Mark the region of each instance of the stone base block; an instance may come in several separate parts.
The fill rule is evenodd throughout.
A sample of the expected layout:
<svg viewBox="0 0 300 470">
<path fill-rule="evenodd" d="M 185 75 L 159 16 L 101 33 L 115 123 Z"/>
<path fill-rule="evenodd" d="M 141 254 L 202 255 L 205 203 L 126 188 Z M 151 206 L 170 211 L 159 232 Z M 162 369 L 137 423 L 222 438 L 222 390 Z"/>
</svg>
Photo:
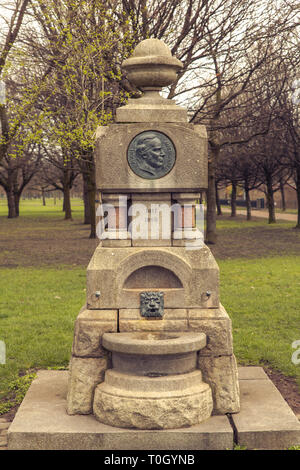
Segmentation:
<svg viewBox="0 0 300 470">
<path fill-rule="evenodd" d="M 116 427 L 144 429 L 175 429 L 197 424 L 209 418 L 212 412 L 213 405 L 210 387 L 202 381 L 201 371 L 195 371 L 190 373 L 160 377 L 151 377 L 134 376 L 110 370 L 106 372 L 105 382 L 96 387 L 94 399 L 94 415 L 102 422 Z"/>
<path fill-rule="evenodd" d="M 218 309 L 188 309 L 188 330 L 193 331 L 200 331 L 206 334 L 208 339 L 206 347 L 201 350 L 199 354 L 202 356 L 228 356 L 233 354 L 232 333 L 231 320 L 221 303 Z"/>
<path fill-rule="evenodd" d="M 8 450 L 176 450 L 231 450 L 235 444 L 244 445 L 249 449 L 286 449 L 291 446 L 300 445 L 300 423 L 279 392 L 260 367 L 244 367 L 239 369 L 241 396 L 241 413 L 232 415 L 231 420 L 234 424 L 234 433 L 227 416 L 212 416 L 201 424 L 185 428 L 169 430 L 139 430 L 115 428 L 98 422 L 93 415 L 77 415 L 71 416 L 66 413 L 66 400 L 68 375 L 67 371 L 40 371 L 27 393 L 8 431 Z"/>
<path fill-rule="evenodd" d="M 105 372 L 108 367 L 109 361 L 108 357 L 100 358 L 82 358 L 73 356 L 71 359 L 69 376 L 68 381 L 67 408 L 67 412 L 70 414 L 90 414 L 92 411 L 93 399 L 95 386 L 103 381 Z"/>
<path fill-rule="evenodd" d="M 83 308 L 77 318 L 75 324 L 74 337 L 72 350 L 72 354 L 77 357 L 85 357 L 89 358 L 94 357 L 107 357 L 107 351 L 103 349 L 101 339 L 104 332 L 117 332 L 118 314 L 118 310 L 91 310 Z"/>
<path fill-rule="evenodd" d="M 213 414 L 219 414 L 236 413 L 240 411 L 240 396 L 238 374 L 237 363 L 234 355 L 226 356 L 219 356 L 215 357 L 211 356 L 203 356 L 199 355 L 198 360 L 198 367 L 201 371 L 203 375 L 203 380 L 210 385 L 212 392 L 214 405 Z"/>
</svg>

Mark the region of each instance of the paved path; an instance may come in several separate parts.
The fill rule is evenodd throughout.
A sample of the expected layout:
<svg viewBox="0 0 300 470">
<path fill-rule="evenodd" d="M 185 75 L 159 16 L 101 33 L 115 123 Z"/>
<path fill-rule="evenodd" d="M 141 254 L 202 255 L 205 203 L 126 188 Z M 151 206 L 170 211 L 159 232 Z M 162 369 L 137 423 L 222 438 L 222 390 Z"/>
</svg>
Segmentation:
<svg viewBox="0 0 300 470">
<path fill-rule="evenodd" d="M 276 219 L 279 220 L 292 221 L 296 222 L 297 220 L 297 214 L 290 214 L 286 213 L 276 212 Z M 268 211 L 266 210 L 258 210 L 252 209 L 251 213 L 253 217 L 268 218 Z M 240 215 L 244 215 L 246 218 L 246 211 L 244 210 L 238 210 L 237 208 L 237 214 Z M 222 212 L 225 213 L 230 213 L 232 209 L 222 207 Z"/>
</svg>

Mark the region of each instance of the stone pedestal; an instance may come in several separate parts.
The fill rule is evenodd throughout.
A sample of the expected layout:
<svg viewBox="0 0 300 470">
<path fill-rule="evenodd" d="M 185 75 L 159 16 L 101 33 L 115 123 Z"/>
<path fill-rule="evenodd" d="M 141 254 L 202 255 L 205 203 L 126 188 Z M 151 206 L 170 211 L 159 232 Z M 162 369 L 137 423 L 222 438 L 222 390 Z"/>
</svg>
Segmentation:
<svg viewBox="0 0 300 470">
<path fill-rule="evenodd" d="M 208 419 L 211 414 L 237 413 L 240 409 L 237 367 L 233 352 L 231 322 L 220 302 L 219 293 L 219 268 L 208 247 L 204 245 L 201 231 L 196 219 L 196 207 L 201 192 L 207 188 L 207 137 L 205 127 L 188 124 L 186 110 L 159 95 L 160 88 L 173 82 L 182 65 L 160 40 L 146 40 L 139 44 L 131 57 L 123 65 L 129 79 L 144 92 L 142 97 L 117 110 L 117 123 L 104 127 L 99 127 L 96 134 L 95 158 L 97 187 L 102 201 L 102 222 L 97 226 L 100 242 L 87 268 L 87 303 L 76 321 L 69 382 L 67 406 L 69 415 L 93 413 L 100 421 L 120 427 L 147 429 L 167 429 L 188 426 Z M 206 344 L 195 352 L 187 371 L 180 355 L 172 359 L 172 366 L 163 372 L 163 376 L 150 378 L 140 367 L 141 361 L 149 365 L 149 357 L 135 357 L 136 367 L 128 371 L 128 361 L 117 356 L 102 342 L 106 334 L 122 335 L 129 332 L 140 333 L 205 334 Z M 162 356 L 157 362 L 164 368 L 165 360 Z"/>
<path fill-rule="evenodd" d="M 101 423 L 124 428 L 153 429 L 174 429 L 198 424 L 210 417 L 213 406 L 210 387 L 202 381 L 202 376 L 199 369 L 187 374 L 180 374 L 157 378 L 154 380 L 144 377 L 132 376 L 107 370 L 104 384 L 98 385 L 95 390 L 94 405 L 94 413 Z"/>
</svg>

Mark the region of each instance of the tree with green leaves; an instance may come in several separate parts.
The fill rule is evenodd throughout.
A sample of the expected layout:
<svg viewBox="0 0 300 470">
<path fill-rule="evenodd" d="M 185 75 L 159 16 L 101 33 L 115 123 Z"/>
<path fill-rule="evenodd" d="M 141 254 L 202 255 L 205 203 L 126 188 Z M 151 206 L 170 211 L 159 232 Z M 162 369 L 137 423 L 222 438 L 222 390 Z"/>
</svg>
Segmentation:
<svg viewBox="0 0 300 470">
<path fill-rule="evenodd" d="M 0 22 L 1 26 L 0 33 L 0 83 L 1 87 L 0 94 L 0 146 L 0 162 L 8 153 L 10 143 L 18 129 L 17 123 L 11 128 L 7 114 L 4 70 L 8 60 L 9 55 L 18 37 L 26 11 L 28 8 L 29 0 L 17 0 L 10 2 L 0 3 L 1 12 L 0 17 Z"/>
</svg>

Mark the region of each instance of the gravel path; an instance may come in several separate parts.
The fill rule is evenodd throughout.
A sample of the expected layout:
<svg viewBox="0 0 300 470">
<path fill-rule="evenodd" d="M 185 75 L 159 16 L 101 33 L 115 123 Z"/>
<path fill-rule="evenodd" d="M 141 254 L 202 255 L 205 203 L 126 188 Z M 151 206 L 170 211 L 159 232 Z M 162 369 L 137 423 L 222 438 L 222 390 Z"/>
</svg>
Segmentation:
<svg viewBox="0 0 300 470">
<path fill-rule="evenodd" d="M 297 214 L 279 213 L 277 211 L 276 215 L 276 219 L 280 220 L 293 221 L 297 222 Z M 268 218 L 268 211 L 266 210 L 252 210 L 252 217 Z M 237 214 L 246 216 L 246 211 L 244 210 L 237 210 Z M 225 213 L 229 213 L 232 211 L 228 208 L 222 208 L 222 212 Z"/>
</svg>

